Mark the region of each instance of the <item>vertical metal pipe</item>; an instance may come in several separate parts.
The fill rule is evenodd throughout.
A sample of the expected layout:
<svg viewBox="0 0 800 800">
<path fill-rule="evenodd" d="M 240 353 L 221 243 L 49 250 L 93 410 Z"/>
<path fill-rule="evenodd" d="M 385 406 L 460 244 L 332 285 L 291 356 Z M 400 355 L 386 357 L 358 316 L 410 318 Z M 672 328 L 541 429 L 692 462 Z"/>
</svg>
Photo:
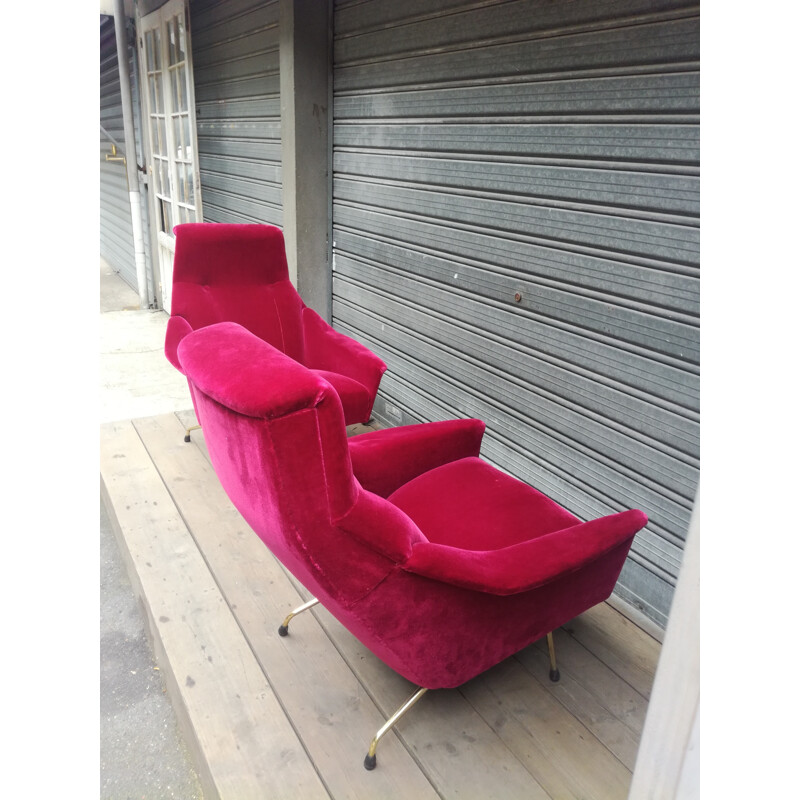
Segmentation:
<svg viewBox="0 0 800 800">
<path fill-rule="evenodd" d="M 128 60 L 128 44 L 126 26 L 126 19 L 123 0 L 114 0 L 114 16 L 121 94 L 128 190 L 130 203 L 138 290 L 141 308 L 147 308 L 149 304 L 147 285 L 145 252 L 136 156 L 133 116 L 133 107 L 130 86 L 130 74 Z"/>
</svg>

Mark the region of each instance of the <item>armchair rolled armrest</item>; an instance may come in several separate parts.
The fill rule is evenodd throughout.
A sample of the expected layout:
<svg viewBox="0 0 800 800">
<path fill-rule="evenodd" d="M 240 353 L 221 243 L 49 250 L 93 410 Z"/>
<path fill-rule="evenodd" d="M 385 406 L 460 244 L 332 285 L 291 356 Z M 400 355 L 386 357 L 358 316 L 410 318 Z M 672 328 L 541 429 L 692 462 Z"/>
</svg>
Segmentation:
<svg viewBox="0 0 800 800">
<path fill-rule="evenodd" d="M 486 423 L 476 419 L 463 419 L 401 426 L 358 435 L 348 440 L 354 475 L 365 489 L 385 498 L 401 486 L 419 475 L 444 464 L 467 457 L 479 455 Z"/>
<path fill-rule="evenodd" d="M 181 372 L 185 374 L 184 370 L 181 366 L 177 351 L 178 346 L 185 336 L 192 332 L 193 329 L 186 319 L 180 316 L 172 316 L 168 319 L 165 338 L 165 355 L 172 365 Z"/>
<path fill-rule="evenodd" d="M 622 546 L 630 546 L 634 535 L 647 524 L 647 516 L 639 510 L 630 510 L 583 523 L 533 539 L 494 551 L 472 551 L 425 541 L 415 542 L 410 556 L 402 566 L 406 571 L 465 588 L 497 595 L 513 595 L 536 588 L 582 568 Z"/>
<path fill-rule="evenodd" d="M 364 345 L 345 335 L 336 331 L 314 311 L 306 306 L 302 310 L 302 320 L 305 339 L 305 367 L 339 373 L 357 381 L 366 387 L 374 399 L 382 376 L 386 369 L 386 364 Z"/>
<path fill-rule="evenodd" d="M 334 521 L 336 525 L 345 530 L 362 543 L 394 563 L 403 563 L 410 555 L 414 544 L 426 540 L 415 523 L 397 508 L 387 501 L 371 493 L 359 490 L 353 503 L 346 513 Z"/>
</svg>

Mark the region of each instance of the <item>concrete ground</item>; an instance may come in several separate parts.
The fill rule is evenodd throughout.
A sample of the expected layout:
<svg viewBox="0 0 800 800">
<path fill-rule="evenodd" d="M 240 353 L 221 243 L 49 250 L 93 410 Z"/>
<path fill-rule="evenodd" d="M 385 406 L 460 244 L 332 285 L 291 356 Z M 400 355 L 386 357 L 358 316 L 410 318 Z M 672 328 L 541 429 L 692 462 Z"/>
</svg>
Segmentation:
<svg viewBox="0 0 800 800">
<path fill-rule="evenodd" d="M 100 800 L 179 798 L 183 800 L 202 800 L 203 795 L 145 631 L 145 620 L 127 574 L 109 519 L 101 500 L 100 509 Z M 100 288 L 100 422 L 137 418 L 192 408 L 187 382 L 167 361 L 162 352 L 167 314 L 138 309 L 138 295 L 101 261 Z"/>
<path fill-rule="evenodd" d="M 115 273 L 101 261 L 100 284 L 100 422 L 139 418 L 193 408 L 186 380 L 167 360 L 164 354 L 164 340 L 168 315 L 163 311 L 139 310 L 138 295 Z"/>
</svg>

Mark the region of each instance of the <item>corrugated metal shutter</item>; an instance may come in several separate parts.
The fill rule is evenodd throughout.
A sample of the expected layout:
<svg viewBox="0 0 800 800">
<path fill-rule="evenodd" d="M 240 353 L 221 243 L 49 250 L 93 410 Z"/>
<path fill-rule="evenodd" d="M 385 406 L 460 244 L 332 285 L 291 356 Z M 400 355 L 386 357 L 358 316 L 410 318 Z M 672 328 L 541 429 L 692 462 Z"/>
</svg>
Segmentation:
<svg viewBox="0 0 800 800">
<path fill-rule="evenodd" d="M 282 192 L 280 132 L 279 7 L 278 1 L 268 3 L 240 0 L 223 3 L 205 0 L 190 3 L 200 177 L 204 222 L 265 223 L 282 226 Z"/>
<path fill-rule="evenodd" d="M 489 424 L 483 454 L 497 465 L 546 492 L 583 519 L 638 506 L 652 521 L 636 541 L 621 578 L 618 593 L 663 625 L 669 609 L 698 478 L 699 456 L 699 7 L 683 2 L 578 0 L 569 3 L 522 0 L 508 2 L 338 1 L 334 11 L 334 254 L 333 313 L 335 325 L 374 349 L 389 364 L 375 412 L 393 424 L 474 415 Z"/>
<path fill-rule="evenodd" d="M 107 162 L 104 157 L 111 150 L 111 142 L 101 131 L 99 135 L 100 179 L 100 256 L 134 289 L 138 291 L 130 204 L 125 167 L 121 162 Z M 125 144 L 114 18 L 101 14 L 100 25 L 100 125 L 114 138 L 120 153 L 124 152 Z M 134 156 L 139 164 L 143 163 L 141 149 L 140 107 L 138 89 L 138 76 L 133 41 L 129 45 L 129 69 L 134 117 L 134 134 L 138 151 Z M 145 252 L 149 254 L 147 223 L 147 205 L 145 193 L 140 186 L 140 193 L 145 242 Z M 152 271 L 148 265 L 149 296 L 153 298 Z"/>
</svg>

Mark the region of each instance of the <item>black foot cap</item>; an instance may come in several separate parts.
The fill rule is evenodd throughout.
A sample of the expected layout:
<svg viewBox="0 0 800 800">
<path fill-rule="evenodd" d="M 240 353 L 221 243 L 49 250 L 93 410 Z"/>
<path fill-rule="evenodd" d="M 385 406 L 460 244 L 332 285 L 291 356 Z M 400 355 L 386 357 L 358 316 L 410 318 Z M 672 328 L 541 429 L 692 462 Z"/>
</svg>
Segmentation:
<svg viewBox="0 0 800 800">
<path fill-rule="evenodd" d="M 278 628 L 278 632 L 280 636 L 284 637 L 288 635 L 288 627 L 284 625 L 282 625 Z"/>
<path fill-rule="evenodd" d="M 558 669 L 552 670 L 554 669 L 551 669 L 549 675 L 551 681 L 554 682 L 558 682 L 560 679 L 560 673 Z"/>
<path fill-rule="evenodd" d="M 364 765 L 365 769 L 370 770 L 370 771 L 375 769 L 377 762 L 376 754 L 371 756 L 367 754 L 364 760 Z"/>
<path fill-rule="evenodd" d="M 188 433 L 184 438 L 184 442 L 189 443 L 191 440 L 190 436 Z"/>
</svg>

